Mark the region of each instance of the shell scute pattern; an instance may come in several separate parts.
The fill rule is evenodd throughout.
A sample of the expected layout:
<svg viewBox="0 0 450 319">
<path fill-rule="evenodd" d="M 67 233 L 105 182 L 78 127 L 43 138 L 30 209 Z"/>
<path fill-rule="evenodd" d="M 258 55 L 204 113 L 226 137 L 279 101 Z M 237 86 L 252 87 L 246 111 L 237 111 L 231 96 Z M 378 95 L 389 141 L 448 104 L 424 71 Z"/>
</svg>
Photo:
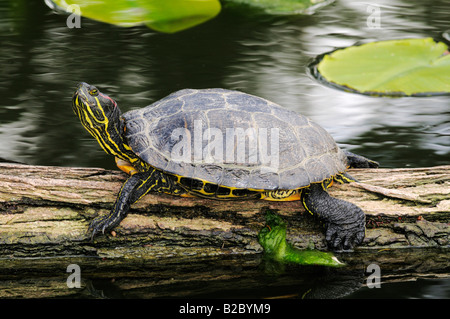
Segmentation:
<svg viewBox="0 0 450 319">
<path fill-rule="evenodd" d="M 226 96 L 227 108 L 235 110 L 241 110 L 244 105 L 247 112 L 253 113 L 257 112 L 258 113 L 265 113 L 270 114 L 272 109 L 270 106 L 272 103 L 268 101 L 261 98 L 256 98 L 253 96 L 245 94 L 238 92 L 232 92 Z"/>
<path fill-rule="evenodd" d="M 283 188 L 281 189 L 295 189 L 299 187 L 298 185 L 309 185 L 310 181 L 310 178 L 306 172 L 306 169 L 305 169 L 301 167 L 296 167 L 294 168 L 288 169 L 280 172 L 280 180 L 283 181 Z"/>
<path fill-rule="evenodd" d="M 183 111 L 186 112 L 202 110 L 206 110 L 222 108 L 226 100 L 219 95 L 219 99 L 217 93 L 211 92 L 200 92 L 196 94 L 190 94 L 179 98 L 184 102 Z"/>
<path fill-rule="evenodd" d="M 218 184 L 222 185 L 223 173 L 224 169 L 222 166 L 213 164 L 200 164 L 195 166 L 194 173 L 191 177 L 197 179 L 199 179 L 207 181 L 211 183 Z"/>
<path fill-rule="evenodd" d="M 191 90 L 186 89 L 174 93 L 147 107 L 128 112 L 123 115 L 126 125 L 126 134 L 130 147 L 141 159 L 153 166 L 170 173 L 190 178 L 199 179 L 229 187 L 273 190 L 278 189 L 292 189 L 304 187 L 314 182 L 318 182 L 345 171 L 346 167 L 345 155 L 337 146 L 333 139 L 323 128 L 301 115 L 283 108 L 267 100 L 240 92 L 221 89 Z M 227 154 L 222 160 L 215 158 L 200 162 L 181 162 L 174 160 L 172 152 L 176 143 L 181 141 L 172 134 L 178 128 L 184 128 L 192 133 L 195 129 L 195 121 L 201 121 L 201 143 L 203 151 L 210 140 L 203 135 L 207 128 L 217 128 L 226 135 L 227 129 L 246 131 L 253 128 L 257 134 L 260 128 L 267 129 L 266 151 L 271 153 L 271 128 L 278 129 L 278 165 L 269 169 L 259 155 L 257 161 L 251 161 L 252 154 L 248 139 L 245 140 L 245 161 L 238 161 L 237 154 L 232 157 Z M 228 135 L 223 139 L 222 152 L 226 155 Z M 236 149 L 238 139 L 234 137 L 228 141 Z M 191 147 L 191 158 L 194 158 L 194 147 Z"/>
<path fill-rule="evenodd" d="M 297 127 L 300 128 L 311 125 L 309 119 L 303 116 L 299 116 L 299 114 L 284 108 L 276 107 L 278 108 L 272 108 L 272 110 L 276 110 L 273 115 L 275 117 L 285 123 L 287 123 L 293 128 Z M 272 103 L 275 107 L 276 105 Z M 292 115 L 295 114 L 294 116 Z"/>
<path fill-rule="evenodd" d="M 228 168 L 224 170 L 222 179 L 222 183 L 226 183 L 229 184 L 234 183 L 234 187 L 239 188 L 248 188 L 250 175 L 251 171 L 247 170 L 248 169 L 232 168 Z"/>
<path fill-rule="evenodd" d="M 251 184 L 250 188 L 271 190 L 280 189 L 280 184 L 281 186 L 279 174 L 278 172 L 266 172 L 259 170 L 253 170 L 250 175 L 250 180 Z M 256 185 L 257 187 L 254 186 Z"/>
<path fill-rule="evenodd" d="M 156 107 L 149 108 L 144 112 L 143 113 L 143 118 L 157 118 L 165 116 L 169 116 L 178 112 L 182 110 L 182 106 L 178 100 L 174 99 L 171 99 L 161 103 Z"/>
</svg>

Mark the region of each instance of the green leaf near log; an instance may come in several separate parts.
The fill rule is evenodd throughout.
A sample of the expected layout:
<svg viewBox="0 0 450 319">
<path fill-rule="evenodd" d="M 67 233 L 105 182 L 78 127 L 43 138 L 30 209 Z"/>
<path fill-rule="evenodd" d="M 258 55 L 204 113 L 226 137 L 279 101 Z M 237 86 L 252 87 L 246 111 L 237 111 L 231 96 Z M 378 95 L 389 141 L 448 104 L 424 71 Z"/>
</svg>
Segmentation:
<svg viewBox="0 0 450 319">
<path fill-rule="evenodd" d="M 401 96 L 421 96 L 445 94 L 450 94 L 450 56 L 447 45 L 442 42 L 437 42 L 430 38 L 408 39 L 374 42 L 337 50 L 324 56 L 316 67 L 320 78 L 326 82 L 342 89 L 370 95 Z"/>
<path fill-rule="evenodd" d="M 345 264 L 339 261 L 332 253 L 311 249 L 299 250 L 286 241 L 286 224 L 281 217 L 269 211 L 266 214 L 266 226 L 262 228 L 258 235 L 258 241 L 263 248 L 266 257 L 273 260 L 283 263 L 291 263 L 303 265 L 314 265 L 334 267 L 343 267 Z"/>
<path fill-rule="evenodd" d="M 130 27 L 144 24 L 154 30 L 167 33 L 172 33 L 187 29 L 202 23 L 214 17 L 220 12 L 221 8 L 219 0 L 172 0 L 168 1 L 154 0 L 53 0 L 52 1 L 56 6 L 65 11 L 74 12 L 77 5 L 82 16 L 95 20 L 124 27 Z"/>
</svg>

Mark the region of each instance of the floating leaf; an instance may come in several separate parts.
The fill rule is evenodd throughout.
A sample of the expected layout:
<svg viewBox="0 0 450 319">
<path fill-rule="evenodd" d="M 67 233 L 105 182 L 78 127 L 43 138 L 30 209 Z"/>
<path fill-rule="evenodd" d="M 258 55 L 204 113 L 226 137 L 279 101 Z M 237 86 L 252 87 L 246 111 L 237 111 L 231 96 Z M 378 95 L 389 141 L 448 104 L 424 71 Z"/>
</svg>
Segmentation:
<svg viewBox="0 0 450 319">
<path fill-rule="evenodd" d="M 442 42 L 437 42 L 430 38 L 408 39 L 374 42 L 337 50 L 331 53 L 324 55 L 322 59 L 315 67 L 317 77 L 332 85 L 343 89 L 371 95 L 402 96 L 424 96 L 450 93 L 450 56 L 447 45 Z"/>
<path fill-rule="evenodd" d="M 296 248 L 291 244 L 286 241 L 287 225 L 280 216 L 270 211 L 266 211 L 266 226 L 259 231 L 258 236 L 258 241 L 264 250 L 265 257 L 272 260 L 282 263 L 287 263 L 303 265 L 316 265 L 334 267 L 341 267 L 346 265 L 340 261 L 331 252 L 324 252 L 311 248 L 303 250 Z"/>
<path fill-rule="evenodd" d="M 221 8 L 219 0 L 111 0 L 45 0 L 51 8 L 54 3 L 59 9 L 72 13 L 74 8 L 78 8 L 82 16 L 95 20 L 120 26 L 126 27 L 130 27 L 144 24 L 153 29 L 161 32 L 172 33 L 189 28 L 204 22 L 214 17 L 220 12 Z"/>
<path fill-rule="evenodd" d="M 247 7 L 251 9 L 253 8 L 263 12 L 267 14 L 276 15 L 308 14 L 312 14 L 315 10 L 330 3 L 334 2 L 334 0 L 221 0 L 229 7 Z"/>
</svg>

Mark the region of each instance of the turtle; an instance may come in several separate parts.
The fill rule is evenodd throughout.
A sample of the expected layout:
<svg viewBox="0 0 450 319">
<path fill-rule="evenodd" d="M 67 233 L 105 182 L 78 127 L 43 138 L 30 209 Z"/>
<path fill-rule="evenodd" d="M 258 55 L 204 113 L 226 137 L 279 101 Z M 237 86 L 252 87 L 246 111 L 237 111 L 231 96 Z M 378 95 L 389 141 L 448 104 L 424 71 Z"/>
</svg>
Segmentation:
<svg viewBox="0 0 450 319">
<path fill-rule="evenodd" d="M 343 183 L 355 181 L 346 171 L 350 168 L 376 168 L 380 164 L 365 157 L 341 149 L 327 131 L 307 117 L 260 97 L 239 91 L 220 88 L 181 89 L 147 106 L 122 113 L 116 101 L 93 85 L 81 81 L 72 97 L 72 108 L 84 127 L 97 141 L 106 153 L 114 156 L 118 167 L 129 175 L 119 191 L 114 205 L 109 214 L 98 216 L 90 223 L 88 230 L 93 238 L 97 234 L 112 230 L 126 217 L 131 205 L 151 191 L 185 197 L 200 197 L 221 200 L 242 200 L 257 199 L 273 201 L 300 201 L 306 211 L 319 218 L 324 226 L 326 244 L 332 250 L 349 250 L 360 244 L 365 237 L 365 214 L 357 205 L 331 196 L 326 190 L 335 182 Z"/>
</svg>

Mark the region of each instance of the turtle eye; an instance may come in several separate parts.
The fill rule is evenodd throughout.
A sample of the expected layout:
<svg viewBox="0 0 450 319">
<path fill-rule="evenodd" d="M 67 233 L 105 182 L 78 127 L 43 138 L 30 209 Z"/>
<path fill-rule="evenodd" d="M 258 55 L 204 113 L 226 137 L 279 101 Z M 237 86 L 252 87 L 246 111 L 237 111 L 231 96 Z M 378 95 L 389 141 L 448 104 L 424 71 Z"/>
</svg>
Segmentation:
<svg viewBox="0 0 450 319">
<path fill-rule="evenodd" d="M 97 96 L 98 94 L 98 90 L 94 88 L 95 89 L 91 89 L 89 92 L 90 95 L 93 96 Z"/>
</svg>

